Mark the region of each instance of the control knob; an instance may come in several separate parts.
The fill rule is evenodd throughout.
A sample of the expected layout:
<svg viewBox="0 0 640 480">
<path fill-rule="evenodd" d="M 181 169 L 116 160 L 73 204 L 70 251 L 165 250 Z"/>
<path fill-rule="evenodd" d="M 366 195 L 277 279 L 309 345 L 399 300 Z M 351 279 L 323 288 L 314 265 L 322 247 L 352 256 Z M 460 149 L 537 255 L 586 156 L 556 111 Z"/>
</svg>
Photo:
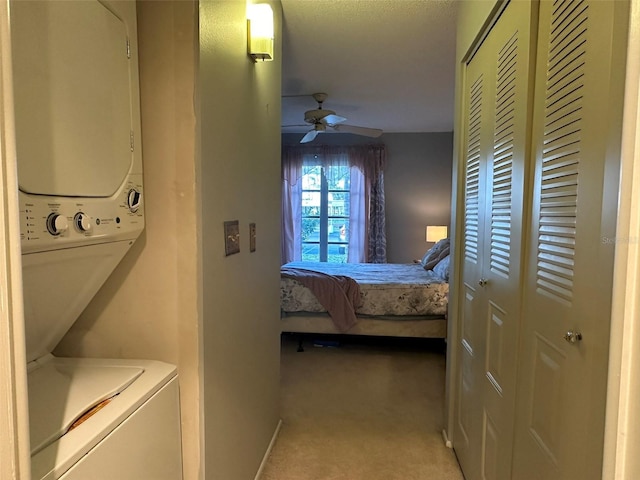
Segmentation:
<svg viewBox="0 0 640 480">
<path fill-rule="evenodd" d="M 134 214 L 139 209 L 141 202 L 142 194 L 138 190 L 134 189 L 130 189 L 127 196 L 127 205 L 130 211 Z"/>
<path fill-rule="evenodd" d="M 89 232 L 92 228 L 91 219 L 88 215 L 83 212 L 78 212 L 74 217 L 74 222 L 76 229 L 80 232 Z"/>
<path fill-rule="evenodd" d="M 46 222 L 47 230 L 51 235 L 58 236 L 65 232 L 68 228 L 68 222 L 67 218 L 63 215 L 56 213 L 51 213 L 48 217 Z"/>
</svg>

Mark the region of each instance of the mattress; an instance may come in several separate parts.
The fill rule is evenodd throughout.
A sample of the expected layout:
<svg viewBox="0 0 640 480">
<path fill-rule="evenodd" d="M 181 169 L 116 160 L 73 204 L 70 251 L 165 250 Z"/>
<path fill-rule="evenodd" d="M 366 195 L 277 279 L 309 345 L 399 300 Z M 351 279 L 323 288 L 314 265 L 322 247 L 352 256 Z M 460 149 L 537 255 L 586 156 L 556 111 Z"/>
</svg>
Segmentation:
<svg viewBox="0 0 640 480">
<path fill-rule="evenodd" d="M 356 314 L 372 316 L 444 316 L 447 312 L 448 283 L 434 272 L 425 270 L 420 264 L 339 264 L 320 262 L 291 262 L 284 266 L 322 272 L 331 275 L 341 275 L 353 278 L 360 286 L 360 304 L 356 309 Z M 305 312 L 318 313 L 327 312 L 310 290 L 294 279 L 281 278 L 281 310 L 286 313 Z"/>
</svg>

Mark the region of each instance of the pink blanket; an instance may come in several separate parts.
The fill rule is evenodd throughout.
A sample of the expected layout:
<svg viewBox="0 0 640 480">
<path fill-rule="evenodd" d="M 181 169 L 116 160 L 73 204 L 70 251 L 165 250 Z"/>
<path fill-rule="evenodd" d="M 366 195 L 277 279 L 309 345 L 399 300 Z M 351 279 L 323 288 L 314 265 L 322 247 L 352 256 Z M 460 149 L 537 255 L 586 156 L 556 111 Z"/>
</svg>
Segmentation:
<svg viewBox="0 0 640 480">
<path fill-rule="evenodd" d="M 322 306 L 327 310 L 338 330 L 343 333 L 349 329 L 358 322 L 354 310 L 360 305 L 360 288 L 356 281 L 349 277 L 338 275 L 331 275 L 307 269 L 287 267 L 281 267 L 281 276 L 298 281 L 312 292 Z"/>
</svg>

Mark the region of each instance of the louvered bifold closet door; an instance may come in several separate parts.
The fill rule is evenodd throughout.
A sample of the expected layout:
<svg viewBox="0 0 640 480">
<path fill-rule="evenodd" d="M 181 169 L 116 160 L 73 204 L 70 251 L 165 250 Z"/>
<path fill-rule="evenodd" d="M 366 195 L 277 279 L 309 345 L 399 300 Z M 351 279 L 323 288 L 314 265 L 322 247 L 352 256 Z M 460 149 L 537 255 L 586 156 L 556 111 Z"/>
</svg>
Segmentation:
<svg viewBox="0 0 640 480">
<path fill-rule="evenodd" d="M 485 257 L 483 276 L 486 301 L 482 318 L 482 335 L 485 346 L 482 376 L 483 390 L 481 476 L 482 480 L 511 480 L 511 470 L 515 407 L 519 332 L 521 320 L 521 307 L 523 244 L 523 223 L 525 216 L 525 201 L 528 191 L 525 187 L 530 156 L 531 109 L 529 92 L 532 82 L 534 56 L 532 50 L 531 34 L 533 11 L 532 3 L 515 0 L 503 14 L 506 28 L 495 31 L 496 50 L 492 59 L 496 66 L 496 88 L 491 100 L 495 106 L 492 119 L 491 161 L 488 165 L 486 214 Z"/>
<path fill-rule="evenodd" d="M 454 410 L 454 447 L 463 472 L 474 472 L 480 461 L 480 449 L 482 402 L 478 400 L 482 395 L 482 363 L 484 346 L 480 324 L 477 320 L 482 313 L 483 297 L 477 281 L 482 275 L 484 224 L 486 169 L 491 134 L 487 118 L 491 118 L 491 105 L 488 84 L 493 76 L 489 62 L 485 61 L 485 50 L 481 48 L 465 68 L 465 103 L 464 126 L 465 130 L 464 165 L 464 229 L 463 233 L 461 285 L 458 294 L 461 300 L 460 314 L 458 320 L 458 337 L 456 381 L 457 386 Z M 478 476 L 468 475 L 468 480 L 475 480 Z"/>
<path fill-rule="evenodd" d="M 510 479 L 516 376 L 517 350 L 520 309 L 523 207 L 529 125 L 528 91 L 531 59 L 530 47 L 532 6 L 529 2 L 509 2 L 466 68 L 465 183 L 462 305 L 463 309 L 459 321 L 458 389 L 455 414 L 454 446 L 467 480 L 482 479 Z"/>
<path fill-rule="evenodd" d="M 625 14 L 626 2 L 558 0 L 540 2 L 540 12 L 532 145 L 535 164 L 531 230 L 528 240 L 528 252 L 518 389 L 513 479 L 584 480 L 601 478 L 614 241 L 622 86 L 624 72 L 623 55 L 626 24 Z"/>
</svg>

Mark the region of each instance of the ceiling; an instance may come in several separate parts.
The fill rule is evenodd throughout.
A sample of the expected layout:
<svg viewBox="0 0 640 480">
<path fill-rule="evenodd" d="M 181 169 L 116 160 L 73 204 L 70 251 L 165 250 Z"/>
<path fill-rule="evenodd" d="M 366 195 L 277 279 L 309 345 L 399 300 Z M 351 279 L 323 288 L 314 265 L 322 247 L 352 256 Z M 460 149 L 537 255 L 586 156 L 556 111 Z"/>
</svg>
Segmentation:
<svg viewBox="0 0 640 480">
<path fill-rule="evenodd" d="M 310 127 L 304 126 L 304 112 L 318 107 L 311 94 L 321 91 L 329 95 L 323 106 L 348 119 L 345 124 L 382 129 L 386 132 L 440 132 L 453 130 L 454 93 L 456 0 L 281 0 L 283 11 L 282 125 L 303 125 L 299 127 L 282 127 L 283 133 L 306 132 Z"/>
</svg>

